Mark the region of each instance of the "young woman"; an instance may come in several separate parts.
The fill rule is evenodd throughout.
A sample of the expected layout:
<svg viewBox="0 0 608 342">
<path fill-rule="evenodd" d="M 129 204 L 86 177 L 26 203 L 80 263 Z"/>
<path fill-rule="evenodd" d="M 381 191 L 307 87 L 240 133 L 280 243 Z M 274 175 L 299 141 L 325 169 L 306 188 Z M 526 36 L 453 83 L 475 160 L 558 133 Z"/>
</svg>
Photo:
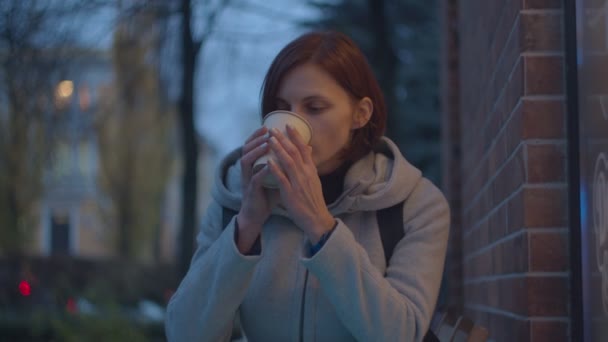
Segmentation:
<svg viewBox="0 0 608 342">
<path fill-rule="evenodd" d="M 449 209 L 443 194 L 402 156 L 394 143 L 384 136 L 386 109 L 380 89 L 363 54 L 350 38 L 337 32 L 314 32 L 303 35 L 287 45 L 273 61 L 264 80 L 261 104 L 262 116 L 278 108 L 295 112 L 307 119 L 313 130 L 312 139 L 307 146 L 295 129 L 288 129 L 286 135 L 260 128 L 249 137 L 242 147 L 225 157 L 216 176 L 213 201 L 204 217 L 196 251 L 189 270 L 169 304 L 166 321 L 166 331 L 169 341 L 225 341 L 230 339 L 234 319 L 238 315 L 248 341 L 420 341 L 427 332 L 438 296 L 448 239 Z M 397 244 L 387 264 L 376 212 L 396 205 L 403 211 L 403 237 Z M 253 162 L 272 149 L 279 159 L 255 174 L 252 169 Z M 279 180 L 279 190 L 263 188 L 261 180 L 270 173 Z M 224 226 L 225 208 L 232 210 L 237 214 Z"/>
</svg>

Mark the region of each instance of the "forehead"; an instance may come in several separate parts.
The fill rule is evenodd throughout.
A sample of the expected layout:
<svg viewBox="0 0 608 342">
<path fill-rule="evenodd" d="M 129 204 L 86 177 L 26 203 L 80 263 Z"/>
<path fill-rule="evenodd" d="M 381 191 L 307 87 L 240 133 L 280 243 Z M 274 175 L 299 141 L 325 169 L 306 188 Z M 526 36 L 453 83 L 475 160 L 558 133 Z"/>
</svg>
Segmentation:
<svg viewBox="0 0 608 342">
<path fill-rule="evenodd" d="M 311 96 L 342 97 L 349 97 L 346 92 L 330 74 L 317 65 L 312 63 L 307 63 L 295 68 L 286 74 L 281 83 L 279 89 L 277 96 L 282 99 L 292 101 Z"/>
</svg>

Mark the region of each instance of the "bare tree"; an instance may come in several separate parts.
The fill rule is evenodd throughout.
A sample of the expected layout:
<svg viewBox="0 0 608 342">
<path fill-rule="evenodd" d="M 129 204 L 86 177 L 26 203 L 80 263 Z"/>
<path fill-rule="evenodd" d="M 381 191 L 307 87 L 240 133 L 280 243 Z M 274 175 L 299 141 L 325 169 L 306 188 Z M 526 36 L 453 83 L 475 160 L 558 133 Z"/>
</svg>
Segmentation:
<svg viewBox="0 0 608 342">
<path fill-rule="evenodd" d="M 167 103 L 165 93 L 162 87 L 158 66 L 153 62 L 158 60 L 161 48 L 159 41 L 164 20 L 155 7 L 145 7 L 120 20 L 116 25 L 112 50 L 112 59 L 114 67 L 114 81 L 98 113 L 99 154 L 101 161 L 100 183 L 105 193 L 109 196 L 111 204 L 104 212 L 104 217 L 111 227 L 116 227 L 116 244 L 119 255 L 124 258 L 158 259 L 158 243 L 163 197 L 169 173 L 174 161 L 171 141 L 174 137 L 174 120 L 173 111 Z"/>
<path fill-rule="evenodd" d="M 197 38 L 192 30 L 193 6 L 192 0 L 181 0 L 180 6 L 182 55 L 181 60 L 182 73 L 181 92 L 179 101 L 180 121 L 182 140 L 182 149 L 184 165 L 184 171 L 182 183 L 182 218 L 180 235 L 178 267 L 181 275 L 185 275 L 188 269 L 190 260 L 193 254 L 195 237 L 198 178 L 197 162 L 199 157 L 198 140 L 195 126 L 193 101 L 194 95 L 194 79 L 199 53 L 209 39 L 219 14 L 229 4 L 231 0 L 223 0 L 213 9 L 206 11 L 207 15 L 204 19 L 204 30 Z M 205 1 L 201 6 L 208 6 L 210 1 Z"/>
</svg>

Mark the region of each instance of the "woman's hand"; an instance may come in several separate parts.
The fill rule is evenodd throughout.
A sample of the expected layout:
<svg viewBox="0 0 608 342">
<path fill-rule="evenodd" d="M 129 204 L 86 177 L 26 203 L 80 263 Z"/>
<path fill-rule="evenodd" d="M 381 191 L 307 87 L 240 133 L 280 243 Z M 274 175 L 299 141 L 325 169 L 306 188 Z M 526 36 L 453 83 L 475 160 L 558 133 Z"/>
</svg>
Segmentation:
<svg viewBox="0 0 608 342">
<path fill-rule="evenodd" d="M 253 173 L 253 165 L 255 161 L 269 151 L 267 132 L 267 127 L 261 127 L 252 134 L 246 141 L 242 149 L 242 156 L 240 160 L 241 168 L 242 192 L 243 196 L 241 208 L 237 216 L 239 231 L 237 245 L 240 251 L 244 253 L 250 250 L 253 244 L 261 232 L 264 223 L 270 215 L 272 208 L 278 200 L 278 195 L 275 190 L 265 189 L 262 185 L 263 178 L 270 172 L 267 166 L 256 173 Z"/>
<path fill-rule="evenodd" d="M 317 243 L 323 234 L 331 230 L 335 224 L 335 220 L 328 210 L 323 196 L 321 184 L 316 167 L 312 159 L 312 147 L 304 143 L 302 138 L 296 130 L 288 125 L 287 132 L 289 139 L 276 129 L 271 130 L 270 146 L 277 157 L 280 167 L 273 162 L 269 162 L 270 171 L 277 179 L 279 184 L 281 200 L 294 222 L 307 234 L 309 239 L 313 244 Z"/>
</svg>

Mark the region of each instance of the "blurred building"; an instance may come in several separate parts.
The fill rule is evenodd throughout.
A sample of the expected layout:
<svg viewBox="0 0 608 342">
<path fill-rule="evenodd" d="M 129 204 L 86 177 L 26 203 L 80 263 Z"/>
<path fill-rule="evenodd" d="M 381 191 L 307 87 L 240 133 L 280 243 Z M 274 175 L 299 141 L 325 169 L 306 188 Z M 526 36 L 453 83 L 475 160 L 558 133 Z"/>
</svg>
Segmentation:
<svg viewBox="0 0 608 342">
<path fill-rule="evenodd" d="M 94 126 L 94 111 L 101 93 L 110 85 L 112 65 L 109 56 L 101 52 L 83 55 L 74 60 L 64 78 L 57 81 L 55 92 L 55 109 L 50 109 L 58 115 L 55 139 L 56 143 L 48 167 L 44 173 L 44 191 L 39 205 L 40 215 L 40 228 L 37 235 L 38 253 L 43 255 L 62 254 L 86 257 L 106 257 L 112 254 L 107 241 L 110 236 L 101 219 L 98 209 L 103 197 L 97 185 L 99 164 L 96 130 Z"/>
<path fill-rule="evenodd" d="M 70 66 L 62 78 L 56 81 L 54 110 L 60 117 L 56 122 L 53 152 L 47 167 L 44 171 L 43 192 L 38 205 L 39 225 L 33 234 L 34 238 L 30 254 L 43 256 L 66 255 L 84 258 L 113 258 L 118 256 L 116 238 L 117 231 L 113 224 L 104 214 L 104 208 L 111 206 L 110 199 L 100 186 L 99 175 L 102 164 L 99 153 L 98 128 L 95 121 L 100 99 L 108 98 L 113 79 L 113 67 L 111 57 L 107 52 L 82 53 L 71 60 Z M 176 243 L 179 233 L 181 210 L 181 163 L 178 157 L 172 165 L 163 198 L 159 225 L 158 252 L 161 262 L 173 262 L 176 257 Z M 203 213 L 208 203 L 213 172 L 216 164 L 216 152 L 207 141 L 200 137 L 199 184 L 199 216 Z M 147 260 L 152 261 L 148 255 Z"/>
<path fill-rule="evenodd" d="M 453 221 L 448 259 L 449 304 L 488 328 L 492 341 L 608 341 L 608 158 L 608 4 L 604 1 L 574 0 L 476 1 L 442 0 L 441 5 L 442 32 L 443 138 L 444 188 L 452 206 Z"/>
</svg>

